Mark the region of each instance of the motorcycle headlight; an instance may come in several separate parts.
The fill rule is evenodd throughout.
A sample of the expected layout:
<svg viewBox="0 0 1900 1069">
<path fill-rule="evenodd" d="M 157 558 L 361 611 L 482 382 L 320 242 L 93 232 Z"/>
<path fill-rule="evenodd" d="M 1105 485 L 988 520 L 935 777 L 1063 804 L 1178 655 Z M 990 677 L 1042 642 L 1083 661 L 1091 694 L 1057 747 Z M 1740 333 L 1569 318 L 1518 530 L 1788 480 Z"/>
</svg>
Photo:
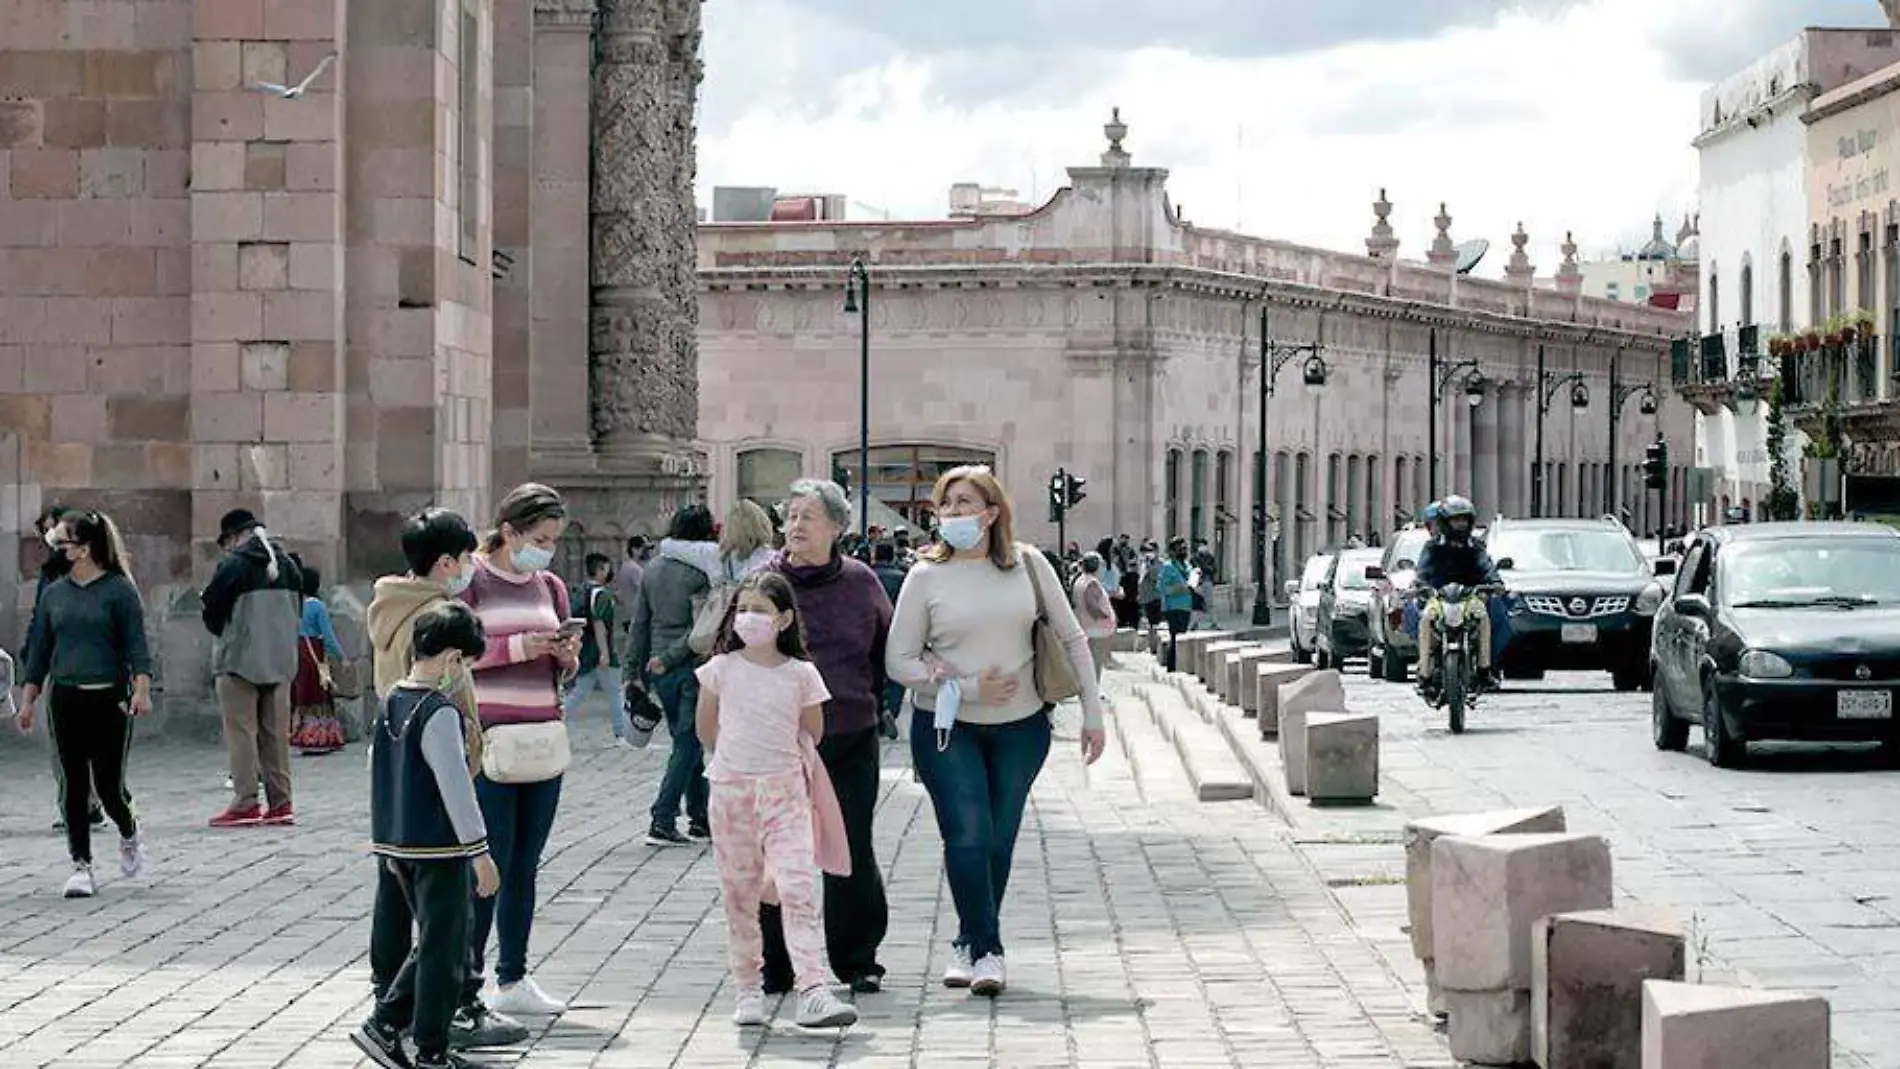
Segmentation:
<svg viewBox="0 0 1900 1069">
<path fill-rule="evenodd" d="M 1455 629 L 1462 626 L 1465 613 L 1465 606 L 1460 603 L 1445 603 L 1442 610 L 1442 617 L 1444 625 L 1448 628 Z"/>
<path fill-rule="evenodd" d="M 1748 650 L 1742 655 L 1739 665 L 1741 674 L 1745 677 L 1759 679 L 1778 679 L 1792 677 L 1794 668 L 1786 659 L 1775 653 L 1762 650 Z"/>
<path fill-rule="evenodd" d="M 1659 610 L 1665 599 L 1665 594 L 1663 588 L 1660 584 L 1650 584 L 1639 594 L 1634 603 L 1634 612 L 1641 616 L 1652 616 Z"/>
</svg>

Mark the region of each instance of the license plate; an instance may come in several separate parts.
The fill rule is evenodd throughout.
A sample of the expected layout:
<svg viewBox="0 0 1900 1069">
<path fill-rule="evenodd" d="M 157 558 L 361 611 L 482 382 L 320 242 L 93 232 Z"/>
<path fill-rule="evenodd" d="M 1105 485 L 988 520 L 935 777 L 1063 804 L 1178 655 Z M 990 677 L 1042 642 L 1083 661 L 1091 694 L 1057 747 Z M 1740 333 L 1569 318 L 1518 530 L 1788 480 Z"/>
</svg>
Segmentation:
<svg viewBox="0 0 1900 1069">
<path fill-rule="evenodd" d="M 1564 644 L 1588 644 L 1596 642 L 1598 633 L 1596 626 L 1591 624 L 1564 623 L 1561 627 L 1561 639 Z"/>
<path fill-rule="evenodd" d="M 1893 717 L 1892 692 L 1885 690 L 1852 690 L 1839 692 L 1837 696 L 1837 710 L 1839 718 L 1855 720 L 1887 720 Z"/>
</svg>

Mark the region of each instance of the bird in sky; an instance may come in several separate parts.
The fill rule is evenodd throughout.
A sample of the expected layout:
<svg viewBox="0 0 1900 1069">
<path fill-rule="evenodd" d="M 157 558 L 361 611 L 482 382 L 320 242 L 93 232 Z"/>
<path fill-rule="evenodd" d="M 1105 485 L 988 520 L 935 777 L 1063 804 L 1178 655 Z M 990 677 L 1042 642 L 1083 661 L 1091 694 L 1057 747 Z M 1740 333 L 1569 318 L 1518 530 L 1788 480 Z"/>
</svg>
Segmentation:
<svg viewBox="0 0 1900 1069">
<path fill-rule="evenodd" d="M 269 82 L 261 82 L 253 83 L 252 88 L 258 91 L 273 94 L 285 99 L 296 99 L 303 96 L 316 79 L 322 75 L 333 63 L 337 57 L 337 53 L 332 51 L 321 59 L 310 73 L 300 82 L 293 86 L 287 86 Z"/>
</svg>

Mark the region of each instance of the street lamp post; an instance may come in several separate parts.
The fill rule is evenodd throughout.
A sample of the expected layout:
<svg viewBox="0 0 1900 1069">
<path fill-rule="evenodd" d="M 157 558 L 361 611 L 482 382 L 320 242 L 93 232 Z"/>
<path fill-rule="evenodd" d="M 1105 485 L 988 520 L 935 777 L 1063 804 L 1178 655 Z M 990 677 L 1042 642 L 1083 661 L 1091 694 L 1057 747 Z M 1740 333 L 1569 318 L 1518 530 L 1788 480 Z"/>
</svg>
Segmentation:
<svg viewBox="0 0 1900 1069">
<path fill-rule="evenodd" d="M 1442 367 L 1438 355 L 1436 329 L 1431 332 L 1428 356 L 1428 371 L 1431 387 L 1428 408 L 1429 467 L 1428 492 L 1432 500 L 1437 500 L 1439 483 L 1437 410 L 1450 386 L 1462 379 L 1464 383 L 1464 396 L 1469 407 L 1475 408 L 1483 403 L 1485 392 L 1485 380 L 1476 360 L 1461 361 Z"/>
<path fill-rule="evenodd" d="M 1330 372 L 1323 357 L 1324 341 L 1283 344 L 1272 339 L 1269 330 L 1269 308 L 1263 299 L 1260 316 L 1259 450 L 1258 493 L 1254 526 L 1255 550 L 1255 595 L 1251 622 L 1258 628 L 1271 625 L 1271 603 L 1268 591 L 1267 545 L 1269 476 L 1268 471 L 1268 408 L 1277 377 L 1286 364 L 1296 356 L 1304 356 L 1302 381 L 1314 395 L 1324 389 Z"/>
<path fill-rule="evenodd" d="M 1571 384 L 1571 407 L 1578 412 L 1588 408 L 1590 401 L 1589 390 L 1582 373 L 1554 374 L 1545 370 L 1545 347 L 1540 343 L 1537 359 L 1537 412 L 1532 479 L 1532 516 L 1540 518 L 1545 514 L 1545 419 L 1553 405 L 1556 392 L 1565 384 Z"/>
<path fill-rule="evenodd" d="M 860 418 L 858 486 L 858 514 L 860 539 L 868 540 L 869 516 L 868 506 L 869 490 L 868 452 L 870 402 L 869 397 L 870 379 L 869 375 L 870 353 L 871 293 L 869 269 L 859 256 L 852 261 L 847 278 L 843 311 L 847 314 L 857 313 L 860 318 Z"/>
<path fill-rule="evenodd" d="M 1620 479 L 1617 463 L 1617 443 L 1623 408 L 1632 397 L 1642 396 L 1638 411 L 1643 415 L 1654 416 L 1659 409 L 1652 383 L 1635 383 L 1625 386 L 1618 381 L 1623 350 L 1619 348 L 1613 356 L 1611 365 L 1608 456 L 1609 477 L 1607 481 L 1605 508 L 1608 515 L 1619 515 L 1618 486 Z"/>
</svg>

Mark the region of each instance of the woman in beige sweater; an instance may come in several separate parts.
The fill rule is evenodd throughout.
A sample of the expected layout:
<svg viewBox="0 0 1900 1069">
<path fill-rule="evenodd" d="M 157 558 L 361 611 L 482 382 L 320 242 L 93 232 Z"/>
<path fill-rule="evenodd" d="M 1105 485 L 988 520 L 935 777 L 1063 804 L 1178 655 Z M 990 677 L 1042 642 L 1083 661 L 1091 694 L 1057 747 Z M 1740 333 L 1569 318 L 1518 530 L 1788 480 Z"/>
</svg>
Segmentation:
<svg viewBox="0 0 1900 1069">
<path fill-rule="evenodd" d="M 1032 630 L 1040 603 L 1069 657 L 1081 687 L 1083 757 L 1091 764 L 1102 753 L 1104 711 L 1085 634 L 1072 611 L 1061 582 L 1042 554 L 1013 541 L 1012 509 L 1003 488 L 987 467 L 963 467 L 942 475 L 932 492 L 940 539 L 910 572 L 896 605 L 885 657 L 889 676 L 913 692 L 916 709 L 911 728 L 912 761 L 932 801 L 945 851 L 945 868 L 961 927 L 943 983 L 993 997 L 1007 986 L 998 920 L 1017 835 L 1030 791 L 1051 747 L 1050 706 L 1035 692 Z"/>
</svg>

